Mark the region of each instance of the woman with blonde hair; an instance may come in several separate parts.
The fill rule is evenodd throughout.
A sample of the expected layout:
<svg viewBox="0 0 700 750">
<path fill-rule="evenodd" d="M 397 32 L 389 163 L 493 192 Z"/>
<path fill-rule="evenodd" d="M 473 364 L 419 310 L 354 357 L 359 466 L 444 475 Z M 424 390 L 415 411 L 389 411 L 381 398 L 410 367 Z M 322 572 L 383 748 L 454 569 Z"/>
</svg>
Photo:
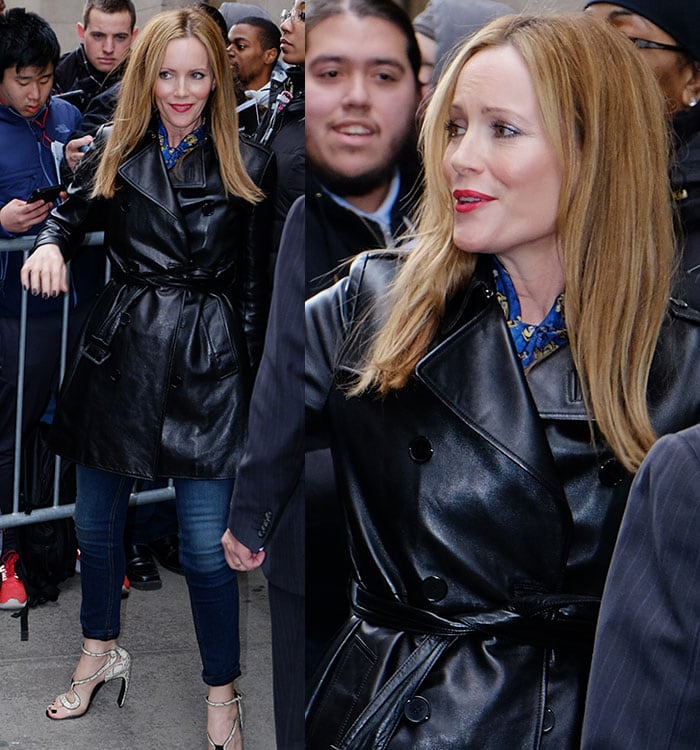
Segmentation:
<svg viewBox="0 0 700 750">
<path fill-rule="evenodd" d="M 631 479 L 656 436 L 697 422 L 700 415 L 699 329 L 680 305 L 669 301 L 674 253 L 663 98 L 651 73 L 627 41 L 596 20 L 580 15 L 551 17 L 510 16 L 493 21 L 466 42 L 443 74 L 426 112 L 421 141 L 425 162 L 425 187 L 416 236 L 402 253 L 373 253 L 356 260 L 348 279 L 307 302 L 307 425 L 328 434 L 345 503 L 354 569 L 353 615 L 313 681 L 307 715 L 307 747 L 382 750 L 578 747 L 592 637 L 600 595 Z"/>
<path fill-rule="evenodd" d="M 102 128 L 80 166 L 66 202 L 51 215 L 22 271 L 22 282 L 33 294 L 54 295 L 66 290 L 66 261 L 76 253 L 86 228 L 103 228 L 113 276 L 92 311 L 63 384 L 51 437 L 58 452 L 79 464 L 75 522 L 81 554 L 83 647 L 69 690 L 48 706 L 47 717 L 58 720 L 80 717 L 88 710 L 91 699 L 104 682 L 121 679 L 119 706 L 123 704 L 130 677 L 131 656 L 117 642 L 120 629 L 120 591 L 125 565 L 122 539 L 129 495 L 135 479 L 174 479 L 180 534 L 180 558 L 187 581 L 208 696 L 208 744 L 214 748 L 242 748 L 240 699 L 233 682 L 240 674 L 237 574 L 227 566 L 220 540 L 227 524 L 229 501 L 244 439 L 253 368 L 261 350 L 268 298 L 264 284 L 271 246 L 269 190 L 270 156 L 264 148 L 239 141 L 230 71 L 221 31 L 208 15 L 192 7 L 158 14 L 143 29 L 133 47 L 112 125 Z"/>
</svg>

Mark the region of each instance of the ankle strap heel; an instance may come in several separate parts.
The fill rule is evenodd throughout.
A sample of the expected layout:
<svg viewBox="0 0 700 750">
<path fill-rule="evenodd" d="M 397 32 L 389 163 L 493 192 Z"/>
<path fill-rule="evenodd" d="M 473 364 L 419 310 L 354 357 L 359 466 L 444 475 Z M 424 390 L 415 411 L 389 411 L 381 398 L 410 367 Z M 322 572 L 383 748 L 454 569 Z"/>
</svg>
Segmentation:
<svg viewBox="0 0 700 750">
<path fill-rule="evenodd" d="M 225 707 L 233 705 L 234 703 L 238 704 L 238 712 L 230 732 L 223 744 L 216 744 L 211 738 L 207 731 L 207 739 L 213 750 L 226 750 L 233 739 L 239 727 L 242 729 L 243 722 L 242 715 L 242 695 L 234 690 L 234 694 L 232 698 L 225 701 L 213 701 L 206 697 L 205 700 L 206 704 L 211 707 Z"/>
</svg>

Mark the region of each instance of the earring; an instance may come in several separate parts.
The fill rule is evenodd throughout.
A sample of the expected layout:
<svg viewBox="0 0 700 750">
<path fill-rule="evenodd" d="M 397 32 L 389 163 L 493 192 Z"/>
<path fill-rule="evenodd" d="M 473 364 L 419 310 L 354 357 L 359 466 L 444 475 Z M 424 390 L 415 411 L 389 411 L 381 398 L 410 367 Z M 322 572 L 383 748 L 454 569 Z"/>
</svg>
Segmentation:
<svg viewBox="0 0 700 750">
<path fill-rule="evenodd" d="M 694 108 L 698 103 L 698 99 L 694 97 L 692 97 L 689 102 L 689 106 L 692 108 Z"/>
</svg>

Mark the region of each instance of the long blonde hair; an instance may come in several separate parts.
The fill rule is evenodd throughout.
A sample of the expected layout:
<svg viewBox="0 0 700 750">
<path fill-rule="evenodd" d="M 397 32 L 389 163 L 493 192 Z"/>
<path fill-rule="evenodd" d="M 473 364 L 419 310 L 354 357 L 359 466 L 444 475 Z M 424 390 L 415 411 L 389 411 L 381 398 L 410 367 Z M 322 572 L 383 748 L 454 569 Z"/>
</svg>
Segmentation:
<svg viewBox="0 0 700 750">
<path fill-rule="evenodd" d="M 242 162 L 239 145 L 233 81 L 220 28 L 207 14 L 194 7 L 163 12 L 153 17 L 138 35 L 131 49 L 125 73 L 122 81 L 111 134 L 105 147 L 94 179 L 93 196 L 114 197 L 117 171 L 121 163 L 140 143 L 147 130 L 155 109 L 154 89 L 169 42 L 184 38 L 197 38 L 206 49 L 216 85 L 209 98 L 208 107 L 209 126 L 218 155 L 220 173 L 227 192 L 251 202 L 260 201 L 262 194 L 249 177 Z"/>
<path fill-rule="evenodd" d="M 416 246 L 410 250 L 391 290 L 388 317 L 374 340 L 353 394 L 373 387 L 382 395 L 405 386 L 434 336 L 448 300 L 471 280 L 478 256 L 458 250 L 452 239 L 452 198 L 442 172 L 442 158 L 448 143 L 446 124 L 458 77 L 467 60 L 482 49 L 510 45 L 520 53 L 532 76 L 548 138 L 560 162 L 563 175 L 557 217 L 557 230 L 565 276 L 565 313 L 573 360 L 582 382 L 587 407 L 602 434 L 626 468 L 635 470 L 655 439 L 646 401 L 650 365 L 667 307 L 675 258 L 668 166 L 670 152 L 663 96 L 650 69 L 620 32 L 586 14 L 546 17 L 509 16 L 493 21 L 464 44 L 443 75 L 425 115 L 420 140 L 425 166 L 425 190 L 419 210 Z"/>
</svg>

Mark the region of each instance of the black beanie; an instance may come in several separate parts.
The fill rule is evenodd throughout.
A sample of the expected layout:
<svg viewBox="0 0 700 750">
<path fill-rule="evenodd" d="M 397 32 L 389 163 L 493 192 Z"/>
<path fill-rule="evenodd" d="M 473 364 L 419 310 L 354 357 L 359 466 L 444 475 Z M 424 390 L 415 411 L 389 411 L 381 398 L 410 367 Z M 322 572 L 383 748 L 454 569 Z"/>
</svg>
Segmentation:
<svg viewBox="0 0 700 750">
<path fill-rule="evenodd" d="M 700 61 L 700 2 L 696 0 L 614 0 L 614 4 L 643 17 L 650 21 L 670 35 L 681 46 L 688 51 L 694 60 Z M 588 0 L 584 7 L 588 7 L 599 2 L 609 2 L 609 0 Z"/>
</svg>

